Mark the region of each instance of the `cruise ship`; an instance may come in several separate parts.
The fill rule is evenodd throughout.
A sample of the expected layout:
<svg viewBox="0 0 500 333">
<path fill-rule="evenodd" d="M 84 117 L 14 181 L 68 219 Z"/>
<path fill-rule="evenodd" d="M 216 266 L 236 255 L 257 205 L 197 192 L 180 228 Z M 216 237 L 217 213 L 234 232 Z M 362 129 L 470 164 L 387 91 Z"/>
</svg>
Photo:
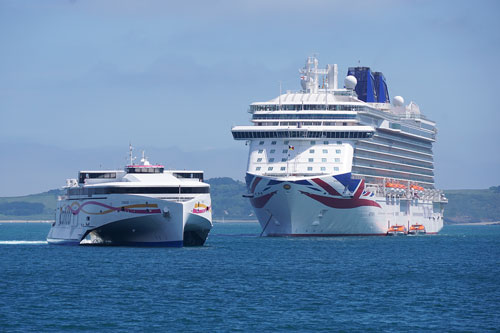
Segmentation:
<svg viewBox="0 0 500 333">
<path fill-rule="evenodd" d="M 212 227 L 210 185 L 203 182 L 203 171 L 167 170 L 161 165 L 151 165 L 143 154 L 140 164 L 135 164 L 130 147 L 130 163 L 122 170 L 83 170 L 78 173 L 78 179 L 67 179 L 66 194 L 58 198 L 55 220 L 46 239 L 50 244 L 71 245 L 89 244 L 100 245 L 148 246 L 160 246 L 175 247 L 203 245 Z"/>
<path fill-rule="evenodd" d="M 417 225 L 428 234 L 438 233 L 443 228 L 443 213 L 447 200 L 442 191 L 435 188 L 432 144 L 436 141 L 437 130 L 435 122 L 425 117 L 415 102 L 406 104 L 401 96 L 395 96 L 391 104 L 385 76 L 366 67 L 352 67 L 348 69 L 343 88 L 338 88 L 338 68 L 335 63 L 319 69 L 316 57 L 309 57 L 303 69 L 299 70 L 301 91 L 286 91 L 270 101 L 251 103 L 249 111 L 253 125 L 232 127 L 232 134 L 235 140 L 245 141 L 250 148 L 246 176 L 247 194 L 265 236 L 314 236 L 387 235 L 393 226 L 404 226 L 406 231 Z"/>
</svg>

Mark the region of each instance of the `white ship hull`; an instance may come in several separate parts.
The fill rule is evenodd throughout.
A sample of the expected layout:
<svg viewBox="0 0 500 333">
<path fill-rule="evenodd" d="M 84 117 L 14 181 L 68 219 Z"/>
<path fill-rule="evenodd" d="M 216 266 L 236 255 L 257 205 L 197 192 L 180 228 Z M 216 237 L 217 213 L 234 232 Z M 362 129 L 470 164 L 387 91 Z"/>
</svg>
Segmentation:
<svg viewBox="0 0 500 333">
<path fill-rule="evenodd" d="M 247 182 L 251 202 L 262 229 L 262 235 L 269 236 L 349 236 L 386 235 L 390 225 L 400 225 L 409 226 L 413 224 L 423 224 L 428 235 L 439 232 L 443 228 L 442 207 L 431 201 L 424 201 L 414 198 L 410 200 L 388 196 L 378 196 L 365 190 L 364 181 L 350 180 L 350 174 L 303 178 L 289 177 L 272 178 L 247 174 Z"/>
<path fill-rule="evenodd" d="M 203 245 L 212 226 L 210 195 L 199 195 L 188 201 L 171 201 L 147 196 L 135 195 L 110 195 L 103 200 L 102 198 L 75 200 L 59 200 L 56 215 L 56 219 L 48 235 L 47 240 L 50 244 L 69 245 L 92 244 L 98 245 L 165 246 L 179 247 L 187 245 Z M 202 202 L 204 208 L 199 207 Z"/>
</svg>

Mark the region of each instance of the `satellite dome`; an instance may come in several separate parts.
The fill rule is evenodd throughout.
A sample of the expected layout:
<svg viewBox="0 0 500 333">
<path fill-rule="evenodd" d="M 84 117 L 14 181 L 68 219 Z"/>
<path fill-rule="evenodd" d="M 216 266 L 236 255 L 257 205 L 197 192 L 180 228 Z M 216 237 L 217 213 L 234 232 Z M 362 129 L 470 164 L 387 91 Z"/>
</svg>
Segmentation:
<svg viewBox="0 0 500 333">
<path fill-rule="evenodd" d="M 357 80 L 355 76 L 350 75 L 345 78 L 344 83 L 345 87 L 350 90 L 354 90 L 355 87 L 357 83 Z"/>
<path fill-rule="evenodd" d="M 404 101 L 403 97 L 399 96 L 395 96 L 393 99 L 393 105 L 397 107 L 400 107 L 404 105 Z"/>
</svg>

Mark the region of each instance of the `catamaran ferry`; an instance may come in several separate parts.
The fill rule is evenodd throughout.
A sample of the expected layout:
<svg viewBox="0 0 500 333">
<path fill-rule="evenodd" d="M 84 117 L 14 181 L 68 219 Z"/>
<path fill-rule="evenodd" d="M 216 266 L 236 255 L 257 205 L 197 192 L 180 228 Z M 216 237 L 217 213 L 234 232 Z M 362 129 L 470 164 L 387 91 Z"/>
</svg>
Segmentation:
<svg viewBox="0 0 500 333">
<path fill-rule="evenodd" d="M 130 147 L 130 164 L 123 170 L 80 171 L 77 179 L 67 179 L 66 194 L 58 198 L 55 220 L 46 240 L 52 244 L 74 245 L 85 244 L 147 246 L 171 246 L 175 247 L 203 245 L 212 226 L 210 189 L 209 184 L 203 183 L 203 171 L 167 170 L 161 165 L 151 165 L 143 155 L 142 164 L 134 164 Z"/>
<path fill-rule="evenodd" d="M 410 230 L 416 224 L 428 234 L 439 232 L 443 225 L 443 211 L 447 200 L 442 192 L 434 187 L 434 171 L 432 145 L 436 138 L 435 122 L 424 117 L 415 102 L 405 105 L 403 97 L 395 96 L 391 105 L 385 76 L 366 67 L 351 67 L 344 81 L 345 88 L 337 88 L 338 69 L 336 63 L 320 70 L 316 57 L 310 57 L 300 71 L 302 90 L 296 92 L 288 91 L 269 101 L 252 103 L 249 110 L 254 126 L 236 126 L 232 128 L 233 139 L 245 141 L 250 146 L 246 178 L 249 198 L 262 228 L 262 236 L 387 235 L 393 226 L 405 226 L 404 230 Z"/>
</svg>

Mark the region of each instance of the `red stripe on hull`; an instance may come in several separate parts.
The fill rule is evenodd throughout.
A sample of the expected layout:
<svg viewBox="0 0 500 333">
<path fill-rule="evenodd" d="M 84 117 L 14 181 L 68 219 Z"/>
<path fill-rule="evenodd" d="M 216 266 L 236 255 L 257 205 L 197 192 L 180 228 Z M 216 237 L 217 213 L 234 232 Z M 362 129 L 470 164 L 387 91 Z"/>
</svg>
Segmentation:
<svg viewBox="0 0 500 333">
<path fill-rule="evenodd" d="M 382 207 L 376 202 L 371 200 L 355 198 L 349 199 L 331 198 L 310 193 L 302 191 L 299 191 L 303 194 L 329 207 L 340 209 L 347 209 L 360 207 L 365 206 L 372 206 L 380 208 Z"/>
<path fill-rule="evenodd" d="M 278 192 L 276 191 L 269 193 L 260 197 L 255 198 L 251 198 L 250 201 L 253 207 L 257 208 L 261 208 L 265 206 L 272 196 L 276 194 Z"/>
<path fill-rule="evenodd" d="M 320 178 L 316 178 L 311 180 L 321 187 L 331 195 L 340 196 L 341 196 L 341 194 L 337 192 L 334 188 Z"/>
<path fill-rule="evenodd" d="M 255 189 L 257 185 L 262 179 L 263 178 L 257 177 L 256 177 L 251 187 L 250 192 L 250 193 L 254 193 Z"/>
</svg>

